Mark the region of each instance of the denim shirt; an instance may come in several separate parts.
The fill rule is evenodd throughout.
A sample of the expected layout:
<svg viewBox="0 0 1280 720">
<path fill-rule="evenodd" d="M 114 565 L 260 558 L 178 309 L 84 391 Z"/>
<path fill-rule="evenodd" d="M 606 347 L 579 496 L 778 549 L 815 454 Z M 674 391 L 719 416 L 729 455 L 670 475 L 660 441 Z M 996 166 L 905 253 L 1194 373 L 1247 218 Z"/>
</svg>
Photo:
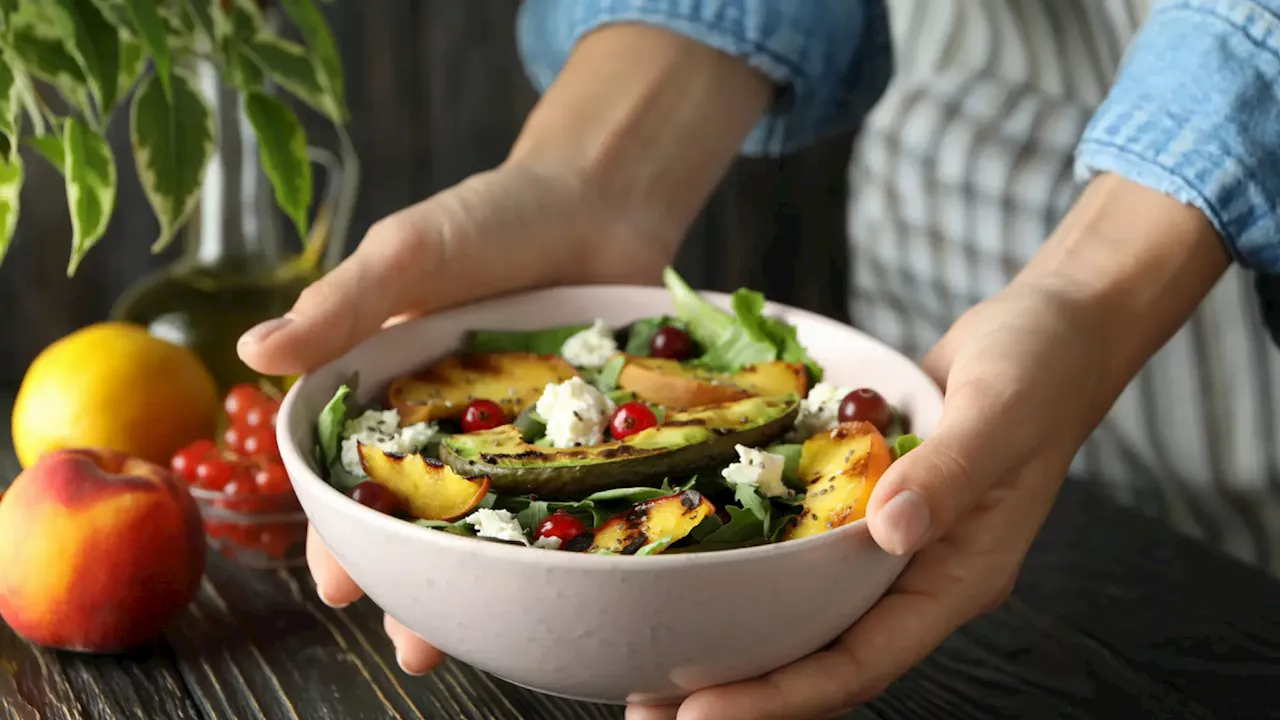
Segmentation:
<svg viewBox="0 0 1280 720">
<path fill-rule="evenodd" d="M 1280 0 L 1157 0 L 1147 21 L 1131 45 L 1110 92 L 1085 131 L 1076 151 L 1076 173 L 1082 180 L 1097 172 L 1114 172 L 1197 207 L 1212 221 L 1234 260 L 1263 276 L 1280 274 Z M 642 22 L 678 32 L 744 60 L 770 78 L 778 89 L 776 100 L 742 146 L 743 154 L 776 156 L 796 149 L 823 135 L 855 127 L 882 94 L 894 68 L 884 0 L 525 0 L 519 19 L 518 38 L 527 73 L 543 89 L 554 79 L 578 38 L 599 26 L 620 22 Z"/>
</svg>

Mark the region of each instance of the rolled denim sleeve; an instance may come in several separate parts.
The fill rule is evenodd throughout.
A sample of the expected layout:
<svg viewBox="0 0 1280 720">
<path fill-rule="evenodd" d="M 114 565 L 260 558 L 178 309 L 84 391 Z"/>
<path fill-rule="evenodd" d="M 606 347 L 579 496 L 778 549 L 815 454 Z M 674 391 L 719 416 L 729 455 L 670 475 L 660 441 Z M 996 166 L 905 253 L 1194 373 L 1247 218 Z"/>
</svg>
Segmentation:
<svg viewBox="0 0 1280 720">
<path fill-rule="evenodd" d="M 1113 87 L 1085 130 L 1076 152 L 1076 174 L 1082 180 L 1100 172 L 1112 172 L 1167 194 L 1204 212 L 1222 237 L 1235 261 L 1263 275 L 1280 273 L 1280 99 L 1280 0 L 1160 0 L 1129 48 Z"/>
<path fill-rule="evenodd" d="M 517 33 L 523 64 L 535 86 L 544 91 L 556 77 L 577 40 L 594 29 L 613 23 L 635 22 L 658 26 L 686 36 L 748 62 L 771 79 L 778 91 L 773 104 L 745 141 L 741 153 L 751 156 L 776 156 L 796 150 L 822 136 L 857 126 L 883 93 L 892 73 L 892 48 L 884 0 L 525 0 L 520 10 Z"/>
</svg>

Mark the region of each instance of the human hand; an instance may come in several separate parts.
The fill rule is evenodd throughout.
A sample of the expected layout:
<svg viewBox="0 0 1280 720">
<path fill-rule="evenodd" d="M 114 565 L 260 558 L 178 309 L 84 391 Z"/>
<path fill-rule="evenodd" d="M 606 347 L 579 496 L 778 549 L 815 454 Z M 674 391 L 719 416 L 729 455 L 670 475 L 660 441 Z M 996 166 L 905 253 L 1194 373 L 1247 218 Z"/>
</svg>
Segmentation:
<svg viewBox="0 0 1280 720">
<path fill-rule="evenodd" d="M 1000 605 L 1011 592 L 1022 561 L 1053 503 L 1074 455 L 1139 368 L 1185 320 L 1226 267 L 1227 255 L 1212 228 L 1198 211 L 1116 177 L 1107 175 L 1096 181 L 1031 264 L 1005 290 L 962 315 L 921 363 L 946 393 L 940 424 L 923 444 L 893 464 L 878 483 L 867 506 L 868 527 L 876 541 L 889 553 L 915 555 L 885 596 L 830 647 L 760 678 L 696 692 L 676 708 L 629 708 L 628 719 L 676 718 L 685 720 L 836 717 L 874 697 L 931 652 L 962 624 Z"/>
</svg>

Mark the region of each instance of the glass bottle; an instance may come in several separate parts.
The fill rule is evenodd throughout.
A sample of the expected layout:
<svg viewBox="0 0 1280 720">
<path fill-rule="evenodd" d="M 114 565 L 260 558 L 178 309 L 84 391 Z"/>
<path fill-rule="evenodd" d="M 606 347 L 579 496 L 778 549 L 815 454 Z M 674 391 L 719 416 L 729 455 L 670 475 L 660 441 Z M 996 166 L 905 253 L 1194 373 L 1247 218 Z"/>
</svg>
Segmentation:
<svg viewBox="0 0 1280 720">
<path fill-rule="evenodd" d="M 345 137 L 342 158 L 320 147 L 309 147 L 310 160 L 322 168 L 325 181 L 308 237 L 298 253 L 291 252 L 285 238 L 296 237 L 296 232 L 276 206 L 272 189 L 259 160 L 257 139 L 245 114 L 240 93 L 223 84 L 213 64 L 204 61 L 195 68 L 198 81 L 216 116 L 216 150 L 208 166 L 197 207 L 179 233 L 186 250 L 178 260 L 129 286 L 111 310 L 112 319 L 142 324 L 155 336 L 192 348 L 206 363 L 223 393 L 237 382 L 258 382 L 263 379 L 239 360 L 235 347 L 239 335 L 259 322 L 286 313 L 303 289 L 340 260 L 354 202 L 356 162 Z"/>
</svg>

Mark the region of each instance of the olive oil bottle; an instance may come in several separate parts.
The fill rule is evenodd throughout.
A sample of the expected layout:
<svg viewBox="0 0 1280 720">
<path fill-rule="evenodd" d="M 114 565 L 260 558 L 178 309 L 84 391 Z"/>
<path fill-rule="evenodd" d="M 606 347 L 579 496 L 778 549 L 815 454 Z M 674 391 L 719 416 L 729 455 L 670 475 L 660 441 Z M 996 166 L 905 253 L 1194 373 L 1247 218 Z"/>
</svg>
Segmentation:
<svg viewBox="0 0 1280 720">
<path fill-rule="evenodd" d="M 237 358 L 236 343 L 242 333 L 258 323 L 288 311 L 302 290 L 341 258 L 354 198 L 356 166 L 353 153 L 344 152 L 342 160 L 326 149 L 309 148 L 312 162 L 321 166 L 325 180 L 308 239 L 299 244 L 294 227 L 276 207 L 272 190 L 259 159 L 258 142 L 244 113 L 238 93 L 220 83 L 216 69 L 206 64 L 196 68 L 201 87 L 214 110 L 217 126 L 217 146 L 206 172 L 197 207 L 180 233 L 186 250 L 179 260 L 136 282 L 120 297 L 110 313 L 113 319 L 143 324 L 155 336 L 189 347 L 204 360 L 223 392 L 238 382 L 257 382 L 263 379 Z"/>
</svg>

